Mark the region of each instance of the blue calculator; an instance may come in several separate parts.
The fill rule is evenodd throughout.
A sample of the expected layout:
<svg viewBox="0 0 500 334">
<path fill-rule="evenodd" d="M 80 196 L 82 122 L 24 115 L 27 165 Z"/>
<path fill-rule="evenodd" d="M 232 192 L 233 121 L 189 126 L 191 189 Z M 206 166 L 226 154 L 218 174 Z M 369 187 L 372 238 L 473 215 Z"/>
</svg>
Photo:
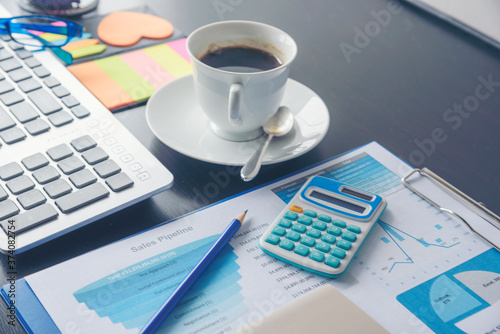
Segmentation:
<svg viewBox="0 0 500 334">
<path fill-rule="evenodd" d="M 336 277 L 344 273 L 349 264 L 387 205 L 387 201 L 380 196 L 325 177 L 314 176 L 307 181 L 268 228 L 259 241 L 260 248 L 266 253 L 288 263 L 312 272 L 329 277 Z"/>
</svg>

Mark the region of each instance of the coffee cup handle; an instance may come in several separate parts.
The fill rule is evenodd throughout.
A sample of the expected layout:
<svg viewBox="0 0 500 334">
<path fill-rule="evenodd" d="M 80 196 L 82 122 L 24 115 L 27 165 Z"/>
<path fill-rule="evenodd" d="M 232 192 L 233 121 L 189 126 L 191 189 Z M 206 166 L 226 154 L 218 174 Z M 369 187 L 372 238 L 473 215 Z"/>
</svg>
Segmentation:
<svg viewBox="0 0 500 334">
<path fill-rule="evenodd" d="M 242 89 L 242 84 L 235 83 L 230 86 L 229 92 L 228 113 L 228 118 L 230 123 L 237 126 L 241 125 L 242 123 L 239 110 L 240 110 L 240 104 Z"/>
</svg>

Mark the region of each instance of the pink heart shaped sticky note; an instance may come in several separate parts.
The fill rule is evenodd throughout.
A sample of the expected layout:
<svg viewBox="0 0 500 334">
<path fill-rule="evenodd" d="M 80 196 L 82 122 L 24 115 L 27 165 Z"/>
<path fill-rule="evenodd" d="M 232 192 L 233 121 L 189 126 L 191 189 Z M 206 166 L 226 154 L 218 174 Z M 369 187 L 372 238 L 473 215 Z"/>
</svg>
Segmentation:
<svg viewBox="0 0 500 334">
<path fill-rule="evenodd" d="M 122 11 L 118 11 L 108 15 L 100 22 L 97 31 L 99 37 L 104 43 L 115 46 L 130 46 L 138 42 L 142 38 L 161 39 L 170 37 L 173 32 L 173 27 L 171 23 L 164 19 L 153 15 L 143 13 Z"/>
</svg>

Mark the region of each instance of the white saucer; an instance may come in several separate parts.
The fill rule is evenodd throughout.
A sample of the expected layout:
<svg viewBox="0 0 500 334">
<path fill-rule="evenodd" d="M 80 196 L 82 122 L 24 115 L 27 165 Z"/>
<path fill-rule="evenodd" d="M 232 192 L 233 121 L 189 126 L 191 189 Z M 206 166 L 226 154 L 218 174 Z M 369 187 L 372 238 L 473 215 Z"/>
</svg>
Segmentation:
<svg viewBox="0 0 500 334">
<path fill-rule="evenodd" d="M 264 140 L 264 136 L 251 141 L 243 142 L 227 141 L 215 135 L 209 128 L 209 121 L 196 100 L 192 76 L 185 76 L 169 83 L 158 89 L 149 100 L 146 107 L 146 118 L 149 126 L 158 139 L 171 148 L 190 157 L 203 161 L 220 164 L 237 166 L 244 165 L 259 146 Z M 306 153 L 317 145 L 324 137 L 329 127 L 329 115 L 327 107 L 320 97 L 307 87 L 288 78 L 283 104 L 289 107 L 295 115 L 294 129 L 285 136 L 273 138 L 266 153 L 263 164 L 270 164 L 285 161 Z"/>
</svg>

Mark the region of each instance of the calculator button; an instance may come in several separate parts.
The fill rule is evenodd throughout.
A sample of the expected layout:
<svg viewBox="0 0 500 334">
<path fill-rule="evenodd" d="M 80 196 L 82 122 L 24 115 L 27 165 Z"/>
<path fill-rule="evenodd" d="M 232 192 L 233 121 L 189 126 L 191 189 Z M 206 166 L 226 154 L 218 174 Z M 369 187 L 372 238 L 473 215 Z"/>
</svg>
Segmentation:
<svg viewBox="0 0 500 334">
<path fill-rule="evenodd" d="M 329 266 L 334 268 L 338 268 L 340 264 L 340 260 L 339 259 L 332 256 L 330 256 L 325 260 L 325 264 Z"/>
<path fill-rule="evenodd" d="M 300 242 L 304 245 L 309 247 L 313 247 L 315 245 L 316 241 L 315 239 L 308 236 L 306 236 L 302 238 Z"/>
<path fill-rule="evenodd" d="M 278 225 L 284 228 L 290 228 L 292 226 L 292 222 L 290 220 L 283 218 L 278 222 Z"/>
<path fill-rule="evenodd" d="M 353 233 L 349 231 L 345 231 L 342 235 L 342 239 L 352 242 L 354 242 L 357 238 L 356 234 Z"/>
<path fill-rule="evenodd" d="M 340 259 L 344 259 L 346 254 L 345 250 L 341 249 L 336 247 L 336 248 L 333 249 L 330 254 Z"/>
<path fill-rule="evenodd" d="M 298 216 L 299 215 L 295 212 L 289 211 L 286 213 L 285 212 L 284 218 L 294 221 L 297 220 Z"/>
<path fill-rule="evenodd" d="M 293 231 L 289 231 L 286 235 L 286 238 L 296 242 L 297 241 L 299 241 L 301 236 L 299 233 Z"/>
<path fill-rule="evenodd" d="M 272 234 L 274 234 L 278 236 L 284 236 L 286 232 L 287 231 L 283 228 L 278 226 L 275 226 L 272 231 Z"/>
<path fill-rule="evenodd" d="M 314 250 L 316 251 L 312 251 L 309 256 L 312 260 L 314 260 L 318 262 L 322 262 L 323 261 L 325 257 L 324 253 L 322 253 L 318 251 Z"/>
<path fill-rule="evenodd" d="M 327 226 L 325 222 L 319 221 L 315 221 L 312 225 L 312 227 L 317 229 L 323 231 L 325 230 Z"/>
<path fill-rule="evenodd" d="M 323 241 L 333 245 L 335 243 L 336 239 L 337 238 L 332 235 L 328 234 L 324 234 L 321 239 Z"/>
<path fill-rule="evenodd" d="M 317 239 L 321 237 L 322 234 L 321 233 L 319 230 L 315 229 L 311 228 L 313 229 L 310 229 L 305 233 L 309 236 Z"/>
<path fill-rule="evenodd" d="M 298 221 L 300 223 L 308 226 L 312 224 L 312 220 L 313 221 L 311 217 L 305 216 L 301 216 Z"/>
<path fill-rule="evenodd" d="M 305 233 L 306 229 L 307 229 L 305 225 L 298 223 L 297 223 L 293 225 L 292 230 L 297 232 L 300 233 Z"/>
<path fill-rule="evenodd" d="M 304 211 L 303 208 L 297 205 L 291 205 L 289 209 L 291 211 L 297 212 L 298 213 L 302 213 Z"/>
<path fill-rule="evenodd" d="M 325 242 L 318 242 L 320 243 L 316 244 L 316 249 L 326 253 L 330 251 L 331 247 L 330 245 Z"/>
<path fill-rule="evenodd" d="M 266 242 L 271 244 L 276 245 L 279 243 L 280 239 L 278 236 L 271 234 L 269 234 L 266 238 L 265 240 Z"/>
<path fill-rule="evenodd" d="M 357 234 L 361 233 L 361 228 L 358 226 L 354 225 L 350 225 L 346 228 L 350 231 Z"/>
<path fill-rule="evenodd" d="M 304 211 L 304 215 L 308 216 L 312 218 L 316 218 L 317 217 L 317 213 L 314 211 L 308 209 Z"/>
<path fill-rule="evenodd" d="M 346 222 L 342 220 L 338 219 L 334 219 L 336 220 L 333 220 L 333 225 L 343 228 L 347 227 L 346 226 Z"/>
<path fill-rule="evenodd" d="M 337 247 L 338 247 L 344 250 L 348 250 L 350 249 L 352 245 L 351 242 L 348 241 L 343 239 L 339 239 L 337 243 Z"/>
<path fill-rule="evenodd" d="M 327 234 L 328 233 L 335 236 L 340 236 L 342 232 L 342 230 L 338 227 L 334 226 L 330 226 L 327 230 Z"/>
<path fill-rule="evenodd" d="M 302 245 L 297 245 L 294 251 L 296 253 L 300 255 L 305 257 L 306 256 L 309 254 L 310 250 L 309 248 Z"/>
<path fill-rule="evenodd" d="M 333 219 L 329 216 L 324 214 L 320 214 L 318 217 L 318 219 L 327 223 L 330 223 L 332 220 Z"/>
<path fill-rule="evenodd" d="M 294 243 L 289 240 L 285 239 L 280 242 L 279 247 L 280 247 L 287 250 L 291 251 L 294 247 Z"/>
</svg>

